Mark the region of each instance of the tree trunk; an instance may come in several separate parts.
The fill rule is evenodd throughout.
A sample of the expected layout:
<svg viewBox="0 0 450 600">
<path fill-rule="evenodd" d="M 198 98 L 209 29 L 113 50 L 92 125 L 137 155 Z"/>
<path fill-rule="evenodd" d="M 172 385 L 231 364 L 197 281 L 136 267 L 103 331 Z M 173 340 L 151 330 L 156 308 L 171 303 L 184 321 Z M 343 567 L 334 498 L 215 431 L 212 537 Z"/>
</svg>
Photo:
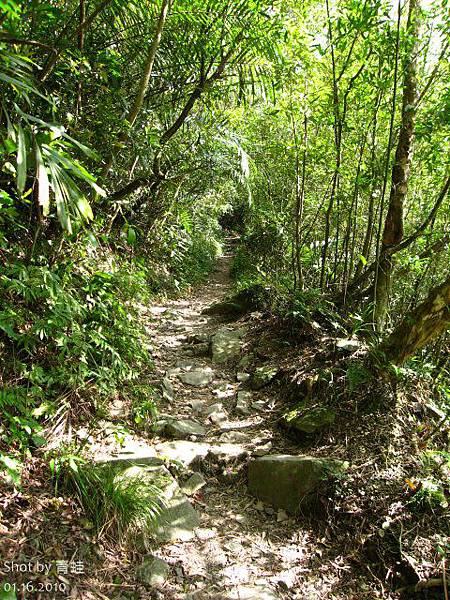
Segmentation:
<svg viewBox="0 0 450 600">
<path fill-rule="evenodd" d="M 450 275 L 445 282 L 431 290 L 425 301 L 408 314 L 396 328 L 379 346 L 378 350 L 383 353 L 390 362 L 399 365 L 403 363 L 444 332 L 450 325 Z"/>
<path fill-rule="evenodd" d="M 144 68 L 139 85 L 139 88 L 133 104 L 127 117 L 130 126 L 133 125 L 142 106 L 145 95 L 147 91 L 151 75 L 156 54 L 160 44 L 162 33 L 171 3 L 171 0 L 163 0 L 154 37 L 148 51 Z"/>
<path fill-rule="evenodd" d="M 380 331 L 384 328 L 392 284 L 392 274 L 394 267 L 394 259 L 386 252 L 392 247 L 400 243 L 403 237 L 403 207 L 407 192 L 415 121 L 415 108 L 417 92 L 417 70 L 418 48 L 419 18 L 420 5 L 418 0 L 410 0 L 407 29 L 407 36 L 411 40 L 409 49 L 407 53 L 403 89 L 402 114 L 400 131 L 392 173 L 389 205 L 385 221 L 379 262 L 377 266 L 374 293 L 374 319 L 377 330 Z"/>
</svg>

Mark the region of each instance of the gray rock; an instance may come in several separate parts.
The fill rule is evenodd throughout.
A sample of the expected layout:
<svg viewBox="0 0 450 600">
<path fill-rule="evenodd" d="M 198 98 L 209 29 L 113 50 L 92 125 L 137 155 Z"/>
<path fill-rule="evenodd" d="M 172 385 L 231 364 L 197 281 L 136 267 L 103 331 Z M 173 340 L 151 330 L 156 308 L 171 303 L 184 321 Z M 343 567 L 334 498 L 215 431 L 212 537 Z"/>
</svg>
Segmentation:
<svg viewBox="0 0 450 600">
<path fill-rule="evenodd" d="M 240 391 L 237 395 L 236 405 L 235 409 L 238 414 L 245 415 L 249 414 L 249 404 L 252 398 L 252 392 Z"/>
<path fill-rule="evenodd" d="M 174 398 L 174 389 L 172 384 L 169 378 L 165 377 L 162 381 L 162 394 L 163 398 L 167 400 L 168 402 L 172 402 Z"/>
<path fill-rule="evenodd" d="M 211 443 L 208 454 L 227 463 L 228 460 L 232 460 L 248 455 L 249 451 L 242 444 L 236 443 L 228 443 L 224 442 L 226 443 L 212 444 Z"/>
<path fill-rule="evenodd" d="M 243 383 L 247 382 L 250 378 L 250 374 L 243 372 L 238 372 L 236 376 L 237 381 Z"/>
<path fill-rule="evenodd" d="M 298 411 L 298 416 L 295 411 L 294 411 L 286 416 L 283 420 L 287 426 L 298 431 L 306 433 L 313 433 L 320 429 L 328 426 L 334 422 L 336 417 L 335 411 L 330 408 L 323 406 L 325 407 L 317 407 L 307 408 Z"/>
<path fill-rule="evenodd" d="M 206 485 L 206 481 L 203 476 L 199 473 L 193 473 L 189 479 L 184 482 L 181 486 L 182 491 L 189 496 L 194 494 L 205 485 Z"/>
<path fill-rule="evenodd" d="M 156 528 L 155 533 L 156 538 L 161 542 L 184 541 L 189 541 L 195 537 L 195 529 L 200 526 L 200 519 L 199 515 L 181 491 L 177 491 L 167 503 L 167 505 L 161 516 Z"/>
<path fill-rule="evenodd" d="M 228 417 L 226 412 L 223 407 L 222 403 L 215 403 L 215 404 L 208 406 L 205 412 L 211 422 L 215 424 L 219 424 L 227 421 Z"/>
<path fill-rule="evenodd" d="M 170 570 L 169 565 L 163 560 L 154 556 L 144 557 L 142 564 L 136 569 L 136 579 L 141 583 L 152 587 L 155 586 L 161 586 L 167 580 Z"/>
<path fill-rule="evenodd" d="M 201 425 L 195 421 L 181 419 L 176 421 L 175 420 L 171 420 L 167 422 L 164 428 L 164 433 L 168 436 L 177 439 L 184 439 L 188 438 L 193 435 L 201 437 L 205 435 L 205 428 Z"/>
<path fill-rule="evenodd" d="M 161 458 L 157 456 L 157 453 L 154 447 L 144 443 L 139 442 L 130 437 L 124 439 L 123 445 L 118 453 L 109 455 L 97 454 L 95 456 L 94 461 L 99 464 L 110 464 L 118 466 L 137 465 L 161 465 L 163 462 Z"/>
<path fill-rule="evenodd" d="M 197 368 L 179 375 L 182 382 L 195 387 L 204 387 L 209 384 L 213 380 L 214 376 L 214 371 L 208 367 L 202 368 Z"/>
<path fill-rule="evenodd" d="M 340 473 L 345 469 L 346 465 L 340 461 L 329 459 L 323 459 L 306 456 L 274 455 L 267 455 L 251 461 L 248 468 L 248 481 L 249 491 L 262 501 L 272 504 L 276 508 L 281 508 L 293 514 L 310 508 L 315 493 L 330 475 Z"/>
<path fill-rule="evenodd" d="M 250 443 L 252 438 L 249 434 L 243 432 L 237 431 L 227 431 L 220 435 L 219 440 L 226 443 L 237 444 Z"/>
<path fill-rule="evenodd" d="M 273 442 L 269 441 L 257 447 L 256 447 L 253 453 L 256 456 L 263 456 L 268 454 L 272 448 L 272 443 Z"/>
<path fill-rule="evenodd" d="M 156 449 L 160 456 L 164 457 L 170 461 L 182 463 L 183 465 L 188 466 L 196 460 L 204 458 L 208 453 L 210 449 L 210 444 L 199 442 L 193 442 L 185 440 L 176 440 L 168 442 L 165 442 L 156 446 Z"/>
<path fill-rule="evenodd" d="M 360 341 L 356 339 L 343 338 L 336 340 L 336 347 L 340 350 L 352 353 L 364 347 L 364 344 Z"/>
<path fill-rule="evenodd" d="M 186 354 L 187 354 L 193 357 L 201 357 L 208 356 L 210 352 L 210 344 L 207 342 L 203 343 L 201 343 L 190 346 L 186 349 Z"/>
<path fill-rule="evenodd" d="M 221 328 L 212 338 L 212 342 L 211 349 L 213 362 L 219 364 L 224 363 L 238 356 L 240 351 L 244 334 L 242 330 L 237 329 Z"/>
<path fill-rule="evenodd" d="M 210 405 L 205 408 L 205 414 L 209 416 L 211 414 L 218 412 L 223 412 L 224 408 L 222 403 L 215 403 L 211 405 Z"/>
<path fill-rule="evenodd" d="M 189 402 L 189 403 L 192 408 L 193 412 L 197 414 L 203 412 L 205 404 L 205 402 L 201 400 L 193 400 Z"/>
<path fill-rule="evenodd" d="M 269 384 L 276 376 L 280 370 L 276 367 L 267 365 L 257 368 L 253 373 L 250 382 L 252 389 L 257 390 L 262 388 Z"/>
</svg>

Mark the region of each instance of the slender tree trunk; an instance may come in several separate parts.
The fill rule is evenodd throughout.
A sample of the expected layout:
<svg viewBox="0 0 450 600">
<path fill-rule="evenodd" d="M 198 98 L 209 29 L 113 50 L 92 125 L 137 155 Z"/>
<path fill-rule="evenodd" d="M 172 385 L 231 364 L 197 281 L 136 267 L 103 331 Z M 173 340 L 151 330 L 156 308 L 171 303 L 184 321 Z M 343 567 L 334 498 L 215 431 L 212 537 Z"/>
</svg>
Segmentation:
<svg viewBox="0 0 450 600">
<path fill-rule="evenodd" d="M 374 228 L 374 219 L 375 215 L 374 206 L 377 184 L 376 153 L 377 128 L 378 122 L 378 111 L 380 106 L 382 95 L 382 90 L 378 90 L 375 101 L 371 140 L 371 178 L 372 182 L 370 192 L 366 228 L 361 255 L 365 261 L 361 260 L 358 261 L 355 273 L 355 277 L 359 276 L 363 269 L 364 264 L 367 263 L 372 243 Z M 380 77 L 381 67 L 381 62 L 380 60 L 378 71 L 378 77 Z"/>
<path fill-rule="evenodd" d="M 343 250 L 344 254 L 343 288 L 344 306 L 346 301 L 347 290 L 349 275 L 353 269 L 354 259 L 355 238 L 357 226 L 357 221 L 359 186 L 359 181 L 366 140 L 365 136 L 360 145 L 358 163 L 354 182 L 354 186 L 349 214 L 346 231 L 344 239 L 344 246 Z M 350 240 L 352 241 L 350 245 Z"/>
<path fill-rule="evenodd" d="M 331 50 L 333 86 L 334 131 L 335 151 L 336 156 L 335 161 L 335 171 L 333 177 L 331 191 L 327 209 L 325 215 L 325 225 L 324 242 L 322 251 L 321 264 L 320 287 L 324 288 L 326 281 L 325 275 L 328 252 L 330 240 L 331 218 L 339 177 L 339 173 L 341 162 L 341 148 L 342 124 L 339 106 L 339 91 L 336 70 L 336 65 L 332 31 L 329 4 L 328 0 L 326 4 L 328 23 L 328 27 Z"/>
<path fill-rule="evenodd" d="M 162 0 L 162 4 L 156 29 L 153 39 L 148 51 L 144 68 L 139 85 L 138 91 L 132 106 L 128 114 L 127 119 L 131 127 L 133 125 L 142 106 L 145 95 L 147 91 L 157 51 L 159 47 L 163 30 L 171 4 L 171 0 Z"/>
<path fill-rule="evenodd" d="M 409 8 L 407 30 L 410 46 L 407 54 L 403 90 L 402 113 L 400 132 L 392 172 L 389 204 L 384 226 L 380 255 L 374 292 L 374 319 L 377 330 L 382 331 L 385 324 L 388 307 L 389 298 L 392 286 L 392 274 L 394 267 L 394 259 L 386 252 L 392 247 L 400 243 L 403 237 L 403 207 L 407 192 L 411 160 L 415 118 L 415 109 L 417 90 L 417 65 L 420 0 L 409 0 Z"/>
<path fill-rule="evenodd" d="M 57 42 L 61 42 L 61 46 L 51 55 L 48 58 L 39 76 L 39 80 L 43 82 L 48 78 L 56 65 L 61 54 L 65 48 L 64 38 L 67 34 L 69 40 L 81 33 L 79 32 L 85 32 L 98 15 L 110 4 L 112 0 L 103 0 L 89 16 L 85 18 L 83 22 L 79 24 L 75 31 L 70 33 L 71 20 L 70 18 L 58 37 Z M 78 11 L 79 10 L 75 11 L 75 17 Z"/>
<path fill-rule="evenodd" d="M 85 0 L 80 0 L 79 5 L 79 23 L 78 46 L 81 57 L 84 49 L 85 30 L 81 27 L 86 17 Z M 75 113 L 77 116 L 81 113 L 82 105 L 82 91 L 83 87 L 82 74 L 82 69 L 80 69 L 78 86 L 76 106 Z"/>
<path fill-rule="evenodd" d="M 142 107 L 145 95 L 149 85 L 155 59 L 161 40 L 163 30 L 173 0 L 162 0 L 160 12 L 153 39 L 148 50 L 144 67 L 139 84 L 138 90 L 127 116 L 127 120 L 131 128 L 133 126 Z M 109 171 L 114 161 L 114 152 L 113 150 L 107 159 L 102 171 L 102 177 L 105 177 Z M 127 136 L 125 131 L 118 137 L 118 142 L 124 142 Z"/>
<path fill-rule="evenodd" d="M 387 338 L 378 346 L 378 351 L 382 352 L 390 362 L 400 365 L 443 333 L 450 325 L 450 275 L 444 283 L 432 289 L 424 302 L 411 311 Z"/>
<path fill-rule="evenodd" d="M 301 259 L 301 245 L 300 236 L 303 219 L 305 186 L 306 164 L 307 128 L 307 117 L 305 113 L 303 123 L 303 148 L 301 170 L 300 175 L 300 163 L 297 132 L 294 119 L 292 116 L 292 122 L 295 150 L 296 202 L 294 220 L 294 245 L 293 254 L 294 288 L 297 289 L 297 280 L 300 291 L 302 291 L 304 286 L 303 271 Z"/>
</svg>

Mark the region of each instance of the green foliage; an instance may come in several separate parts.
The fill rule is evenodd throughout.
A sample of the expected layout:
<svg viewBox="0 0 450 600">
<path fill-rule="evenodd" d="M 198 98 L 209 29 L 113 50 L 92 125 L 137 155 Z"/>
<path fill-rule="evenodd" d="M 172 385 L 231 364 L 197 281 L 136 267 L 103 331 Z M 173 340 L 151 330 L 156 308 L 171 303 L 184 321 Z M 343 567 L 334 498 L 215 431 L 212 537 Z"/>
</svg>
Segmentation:
<svg viewBox="0 0 450 600">
<path fill-rule="evenodd" d="M 346 377 L 348 382 L 350 395 L 352 393 L 363 385 L 369 383 L 373 378 L 373 373 L 360 361 L 352 361 L 348 366 L 346 372 Z"/>
<path fill-rule="evenodd" d="M 16 487 L 20 486 L 22 466 L 21 462 L 7 455 L 0 453 L 0 479 L 5 478 L 13 483 Z"/>
<path fill-rule="evenodd" d="M 160 488 L 140 476 L 121 471 L 110 465 L 89 465 L 85 463 L 79 467 L 75 462 L 63 464 L 59 475 L 61 482 L 62 489 L 68 491 L 76 497 L 88 520 L 92 525 L 98 536 L 120 541 L 127 534 L 131 534 L 136 527 L 144 527 L 150 529 L 155 526 L 164 508 Z"/>
<path fill-rule="evenodd" d="M 85 194 L 76 182 L 78 180 L 91 187 L 101 196 L 106 194 L 95 182 L 95 178 L 73 156 L 75 150 L 80 150 L 84 154 L 95 158 L 95 153 L 69 135 L 64 127 L 58 124 L 46 121 L 21 109 L 20 105 L 32 108 L 35 96 L 40 101 L 45 111 L 50 112 L 52 105 L 51 99 L 41 94 L 33 77 L 33 62 L 27 57 L 10 53 L 0 47 L 0 79 L 6 87 L 2 110 L 6 127 L 1 127 L 4 141 L 0 147 L 0 160 L 4 171 L 14 175 L 17 197 L 24 199 L 32 192 L 31 177 L 34 173 L 37 184 L 34 189 L 37 204 L 44 218 L 50 214 L 50 190 L 52 191 L 58 218 L 62 227 L 69 233 L 78 228 L 85 222 L 93 219 L 93 213 Z"/>
<path fill-rule="evenodd" d="M 0 390 L 0 411 L 2 415 L 2 421 L 0 424 L 0 440 L 10 446 L 17 445 L 19 449 L 25 449 L 30 443 L 39 442 L 40 437 L 39 434 L 42 428 L 35 417 L 35 409 L 37 401 L 42 397 L 42 390 L 37 386 L 32 386 L 28 389 L 17 386 L 15 387 L 5 388 Z"/>
<path fill-rule="evenodd" d="M 448 507 L 448 500 L 450 493 L 450 453 L 446 451 L 437 451 L 427 451 L 422 454 L 422 467 L 415 483 L 414 482 L 415 489 L 410 502 L 412 508 L 421 511 Z"/>
<path fill-rule="evenodd" d="M 159 399 L 158 395 L 155 389 L 147 385 L 132 384 L 131 387 L 132 407 L 131 411 L 132 419 L 137 426 L 143 428 L 148 428 L 157 419 L 157 403 Z"/>
</svg>

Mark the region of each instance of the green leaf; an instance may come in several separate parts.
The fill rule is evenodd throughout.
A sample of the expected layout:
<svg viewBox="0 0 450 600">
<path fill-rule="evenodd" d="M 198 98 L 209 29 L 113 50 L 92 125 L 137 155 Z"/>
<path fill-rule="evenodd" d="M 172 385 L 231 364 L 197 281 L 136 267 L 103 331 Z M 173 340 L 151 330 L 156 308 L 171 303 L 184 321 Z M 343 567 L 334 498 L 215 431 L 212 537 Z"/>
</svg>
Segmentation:
<svg viewBox="0 0 450 600">
<path fill-rule="evenodd" d="M 72 229 L 70 217 L 68 213 L 67 207 L 68 193 L 65 185 L 61 178 L 61 172 L 55 164 L 49 164 L 50 169 L 52 186 L 55 195 L 58 218 L 62 227 L 70 234 L 72 233 Z"/>
<path fill-rule="evenodd" d="M 77 206 L 78 210 L 83 217 L 87 220 L 93 220 L 94 216 L 90 205 L 85 197 L 86 196 L 80 196 L 77 200 Z"/>
<path fill-rule="evenodd" d="M 133 227 L 128 227 L 127 236 L 127 241 L 130 245 L 134 245 L 136 242 L 136 237 L 137 239 L 136 232 Z"/>
<path fill-rule="evenodd" d="M 49 181 L 47 172 L 44 163 L 43 163 L 41 151 L 37 143 L 35 147 L 36 165 L 36 175 L 38 183 L 38 202 L 40 206 L 42 206 L 43 215 L 48 216 L 50 209 Z"/>
<path fill-rule="evenodd" d="M 26 155 L 26 142 L 25 135 L 23 129 L 19 123 L 17 126 L 18 135 L 17 144 L 18 142 L 17 153 L 17 169 L 16 182 L 18 191 L 22 194 L 24 192 L 26 180 L 26 170 L 27 166 Z"/>
</svg>

